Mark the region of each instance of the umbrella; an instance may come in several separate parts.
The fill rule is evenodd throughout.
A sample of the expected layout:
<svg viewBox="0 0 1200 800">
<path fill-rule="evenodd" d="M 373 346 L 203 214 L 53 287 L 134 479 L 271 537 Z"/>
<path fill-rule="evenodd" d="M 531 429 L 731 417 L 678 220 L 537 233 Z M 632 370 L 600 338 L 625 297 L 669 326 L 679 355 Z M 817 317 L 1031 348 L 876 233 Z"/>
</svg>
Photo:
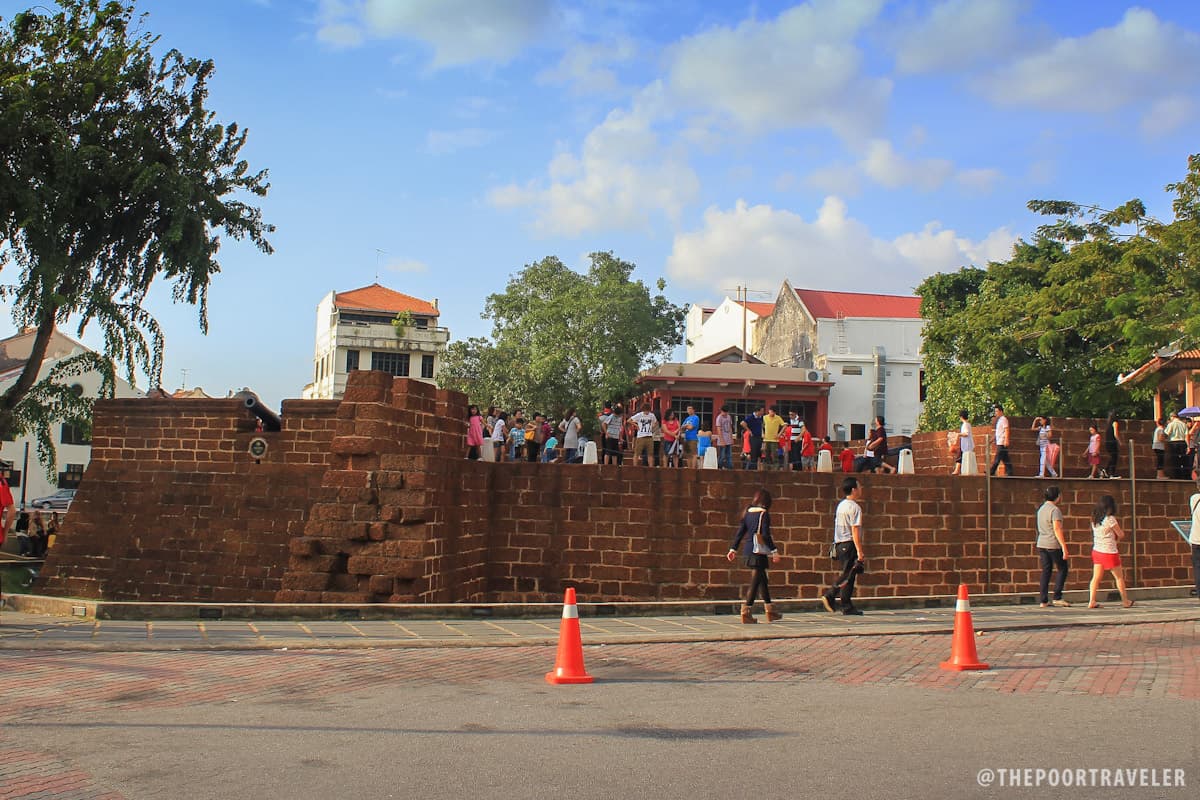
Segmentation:
<svg viewBox="0 0 1200 800">
<path fill-rule="evenodd" d="M 1178 413 L 1178 417 L 1195 417 L 1200 416 L 1200 407 L 1192 406 L 1180 410 Z"/>
</svg>

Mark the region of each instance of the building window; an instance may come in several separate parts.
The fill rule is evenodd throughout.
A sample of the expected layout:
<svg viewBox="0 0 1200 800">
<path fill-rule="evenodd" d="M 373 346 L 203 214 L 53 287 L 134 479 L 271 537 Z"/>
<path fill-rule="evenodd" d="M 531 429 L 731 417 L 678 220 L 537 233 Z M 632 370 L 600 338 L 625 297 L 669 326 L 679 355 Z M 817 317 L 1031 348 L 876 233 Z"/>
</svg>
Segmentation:
<svg viewBox="0 0 1200 800">
<path fill-rule="evenodd" d="M 61 428 L 60 440 L 62 444 L 75 445 L 91 445 L 91 439 L 86 437 L 82 427 L 69 423 L 64 423 Z"/>
<path fill-rule="evenodd" d="M 394 376 L 404 377 L 410 375 L 410 356 L 406 353 L 372 352 L 372 370 L 384 371 Z"/>
<path fill-rule="evenodd" d="M 413 322 L 415 328 L 420 329 L 428 329 L 429 325 L 429 319 L 425 317 L 416 317 Z"/>
<path fill-rule="evenodd" d="M 354 371 L 359 369 L 359 362 L 360 352 L 357 350 L 347 350 L 346 357 L 346 371 L 349 372 Z"/>
<path fill-rule="evenodd" d="M 862 440 L 866 439 L 866 424 L 851 424 L 850 429 L 850 436 L 851 440 Z"/>
<path fill-rule="evenodd" d="M 732 418 L 734 431 L 736 436 L 740 436 L 740 430 L 739 423 L 744 419 L 750 415 L 756 410 L 765 406 L 764 402 L 760 400 L 748 399 L 740 399 L 733 399 L 727 400 L 722 404 L 727 407 Z"/>
<path fill-rule="evenodd" d="M 434 377 L 435 359 L 433 355 L 423 355 L 421 365 L 421 377 L 424 378 L 431 379 Z"/>
<path fill-rule="evenodd" d="M 82 478 L 85 465 L 81 464 L 68 464 L 65 465 L 65 472 L 59 473 L 58 480 L 58 488 L 78 488 Z"/>
<path fill-rule="evenodd" d="M 670 408 L 676 412 L 677 416 L 681 422 L 687 415 L 686 410 L 687 406 L 693 406 L 700 421 L 700 429 L 705 430 L 711 429 L 713 418 L 713 402 L 711 397 L 672 397 Z"/>
<path fill-rule="evenodd" d="M 842 366 L 841 374 L 846 375 L 862 375 L 863 371 L 861 366 L 853 365 Z"/>
</svg>

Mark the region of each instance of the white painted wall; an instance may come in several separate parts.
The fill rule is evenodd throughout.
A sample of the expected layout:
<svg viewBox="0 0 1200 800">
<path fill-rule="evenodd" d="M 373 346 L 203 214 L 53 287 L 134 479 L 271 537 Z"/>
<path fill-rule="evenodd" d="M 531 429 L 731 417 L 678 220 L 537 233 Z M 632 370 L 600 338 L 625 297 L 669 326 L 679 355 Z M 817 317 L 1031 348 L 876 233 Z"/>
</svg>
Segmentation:
<svg viewBox="0 0 1200 800">
<path fill-rule="evenodd" d="M 842 324 L 836 320 L 820 319 L 817 324 L 818 365 L 829 371 L 831 381 L 829 423 L 832 432 L 835 424 L 843 425 L 848 435 L 852 424 L 865 424 L 869 427 L 874 415 L 874 370 L 873 347 L 883 347 L 886 360 L 884 406 L 886 427 L 889 434 L 906 435 L 914 431 L 922 410 L 920 399 L 921 343 L 922 319 L 847 318 Z M 839 352 L 841 324 L 845 331 L 846 352 Z M 861 367 L 862 375 L 845 375 L 845 367 Z"/>
<path fill-rule="evenodd" d="M 31 436 L 23 436 L 14 441 L 4 441 L 0 447 L 0 458 L 13 463 L 13 469 L 22 472 L 22 486 L 11 487 L 14 498 L 19 508 L 22 501 L 22 490 L 26 502 L 51 494 L 58 489 L 57 472 L 65 472 L 67 463 L 83 465 L 85 469 L 90 462 L 91 446 L 61 443 L 62 423 L 54 423 L 51 430 L 57 456 L 57 470 L 53 479 L 47 477 L 45 469 L 38 460 L 36 440 Z M 99 372 L 91 371 L 68 378 L 69 384 L 78 384 L 82 387 L 84 396 L 98 397 L 102 379 Z M 116 377 L 114 393 L 117 398 L 141 397 L 145 394 L 121 378 Z M 66 356 L 45 359 L 37 380 L 43 380 L 56 363 Z M 0 392 L 6 391 L 18 376 L 18 372 L 9 374 L 0 383 Z M 28 466 L 25 465 L 26 444 L 28 444 Z M 80 345 L 73 352 L 82 352 L 87 349 Z"/>
<path fill-rule="evenodd" d="M 759 316 L 730 298 L 725 298 L 710 315 L 704 316 L 702 306 L 691 305 L 686 321 L 686 336 L 689 343 L 686 349 L 685 358 L 688 363 L 693 363 L 731 347 L 742 348 L 744 328 L 747 350 L 754 352 L 754 326 Z"/>
</svg>

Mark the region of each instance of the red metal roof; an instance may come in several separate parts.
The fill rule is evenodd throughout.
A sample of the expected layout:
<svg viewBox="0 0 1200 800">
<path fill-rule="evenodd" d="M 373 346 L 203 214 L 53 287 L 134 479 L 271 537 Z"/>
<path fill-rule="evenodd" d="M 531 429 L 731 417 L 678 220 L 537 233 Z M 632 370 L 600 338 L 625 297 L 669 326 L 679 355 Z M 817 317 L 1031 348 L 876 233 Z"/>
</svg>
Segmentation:
<svg viewBox="0 0 1200 800">
<path fill-rule="evenodd" d="M 795 289 L 796 294 L 814 317 L 820 319 L 834 319 L 840 316 L 862 318 L 903 318 L 920 319 L 920 306 L 921 298 L 913 296 L 903 296 L 815 290 L 807 289 Z"/>
<path fill-rule="evenodd" d="M 773 312 L 775 307 L 774 303 L 748 301 L 740 304 L 742 304 L 750 311 L 761 317 L 770 316 Z"/>
<path fill-rule="evenodd" d="M 1169 366 L 1179 369 L 1195 369 L 1200 363 L 1200 350 L 1193 349 L 1180 352 L 1172 356 L 1162 357 L 1156 355 L 1148 361 L 1126 375 L 1118 376 L 1117 385 L 1137 383 L 1149 375 L 1153 374 Z"/>
<path fill-rule="evenodd" d="M 384 287 L 377 282 L 369 286 L 345 292 L 335 293 L 334 304 L 336 308 L 379 311 L 391 313 L 407 312 L 436 317 L 440 314 L 438 309 L 428 302 Z"/>
</svg>

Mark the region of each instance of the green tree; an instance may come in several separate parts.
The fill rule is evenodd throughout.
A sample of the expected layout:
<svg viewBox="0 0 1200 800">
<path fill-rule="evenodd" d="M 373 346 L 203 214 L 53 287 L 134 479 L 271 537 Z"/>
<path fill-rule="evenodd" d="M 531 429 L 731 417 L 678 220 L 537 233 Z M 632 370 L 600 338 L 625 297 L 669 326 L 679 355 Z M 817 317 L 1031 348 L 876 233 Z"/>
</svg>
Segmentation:
<svg viewBox="0 0 1200 800">
<path fill-rule="evenodd" d="M 493 320 L 492 339 L 475 338 L 450 344 L 443 361 L 438 383 L 467 393 L 475 403 L 556 413 L 569 406 L 579 409 L 583 418 L 606 401 L 622 398 L 634 392 L 634 378 L 655 360 L 664 359 L 681 340 L 686 310 L 669 302 L 661 293 L 666 285 L 660 278 L 654 295 L 644 283 L 630 279 L 635 266 L 613 256 L 612 252 L 593 252 L 587 274 L 576 273 L 554 256 L 529 265 L 510 279 L 504 293 L 489 295 L 482 318 Z"/>
<path fill-rule="evenodd" d="M 159 38 L 143 31 L 131 4 L 93 0 L 58 0 L 58 12 L 37 7 L 0 22 L 0 195 L 0 271 L 16 267 L 20 274 L 0 288 L 0 296 L 13 302 L 16 325 L 36 330 L 31 358 L 16 381 L 0 398 L 0 436 L 40 429 L 39 441 L 49 442 L 47 422 L 60 417 L 87 424 L 91 402 L 72 396 L 57 382 L 71 370 L 99 369 L 106 377 L 104 391 L 111 395 L 114 362 L 122 365 L 132 384 L 140 368 L 155 388 L 161 381 L 163 338 L 157 322 L 141 305 L 157 276 L 172 282 L 174 300 L 198 306 L 200 328 L 206 332 L 208 283 L 219 268 L 220 235 L 249 240 L 266 254 L 272 250 L 265 236 L 273 230 L 246 198 L 267 194 L 266 172 L 253 173 L 239 156 L 247 131 L 217 122 L 206 103 L 213 62 L 186 58 L 173 48 L 160 58 L 152 54 Z M 78 357 L 38 382 L 38 373 L 54 330 L 76 320 L 80 336 L 91 322 L 103 330 L 104 355 Z"/>
<path fill-rule="evenodd" d="M 1120 387 L 1116 377 L 1144 362 L 1155 349 L 1176 342 L 1200 342 L 1200 157 L 1191 156 L 1186 180 L 1166 187 L 1175 194 L 1175 220 L 1168 224 L 1146 217 L 1144 204 L 1135 199 L 1111 211 L 1062 201 L 1031 201 L 1029 208 L 1058 219 L 1039 228 L 1032 242 L 1017 242 L 1011 260 L 929 278 L 918 289 L 926 322 L 924 352 L 928 396 L 921 426 L 927 429 L 953 425 L 960 408 L 985 415 L 988 402 L 1002 402 L 1009 413 L 1096 417 L 1113 410 L 1124 416 L 1147 415 L 1153 386 Z"/>
</svg>

